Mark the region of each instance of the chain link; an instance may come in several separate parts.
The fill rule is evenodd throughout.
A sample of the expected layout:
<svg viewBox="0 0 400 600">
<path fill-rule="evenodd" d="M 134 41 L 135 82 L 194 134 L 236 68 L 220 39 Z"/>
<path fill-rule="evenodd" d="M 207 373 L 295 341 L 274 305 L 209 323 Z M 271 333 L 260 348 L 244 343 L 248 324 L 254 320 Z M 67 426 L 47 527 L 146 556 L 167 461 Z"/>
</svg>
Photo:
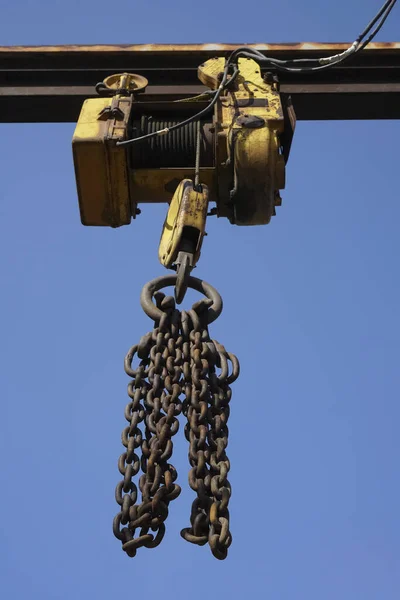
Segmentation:
<svg viewBox="0 0 400 600">
<path fill-rule="evenodd" d="M 230 386 L 239 376 L 239 364 L 237 358 L 209 336 L 208 323 L 215 318 L 212 307 L 222 300 L 211 287 L 212 299 L 201 299 L 188 312 L 176 310 L 174 299 L 154 290 L 163 287 L 161 278 L 156 286 L 148 285 L 158 310 L 153 331 L 142 337 L 138 345 L 131 347 L 125 359 L 125 371 L 132 379 L 128 386 L 129 402 L 124 410 L 128 425 L 122 432 L 122 443 L 125 449 L 118 462 L 119 470 L 123 478 L 116 488 L 116 500 L 120 507 L 113 524 L 114 535 L 121 541 L 123 550 L 132 558 L 140 547 L 157 547 L 163 539 L 170 502 L 179 496 L 181 489 L 176 483 L 177 473 L 170 461 L 173 449 L 172 439 L 179 429 L 178 417 L 182 412 L 186 418 L 185 436 L 189 443 L 189 485 L 197 496 L 193 503 L 190 520 L 191 526 L 180 533 L 184 539 L 195 544 L 204 545 L 208 542 L 214 557 L 225 560 L 232 538 L 229 528 L 229 503 L 231 488 L 227 478 L 230 466 L 227 456 L 229 405 L 232 395 Z M 140 470 L 142 474 L 139 479 L 141 502 L 137 502 L 138 490 L 134 480 Z M 189 286 L 199 289 L 204 282 L 190 278 Z M 133 363 L 136 356 L 140 364 L 135 368 Z M 164 285 L 170 285 L 169 277 Z"/>
</svg>

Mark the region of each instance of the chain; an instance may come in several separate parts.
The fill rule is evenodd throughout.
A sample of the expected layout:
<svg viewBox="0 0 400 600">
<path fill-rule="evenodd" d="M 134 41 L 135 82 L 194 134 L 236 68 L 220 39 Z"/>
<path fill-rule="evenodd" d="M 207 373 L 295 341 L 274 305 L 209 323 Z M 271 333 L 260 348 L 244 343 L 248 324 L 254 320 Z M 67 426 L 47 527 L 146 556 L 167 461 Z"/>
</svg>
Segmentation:
<svg viewBox="0 0 400 600">
<path fill-rule="evenodd" d="M 114 533 L 123 543 L 123 548 L 129 556 L 135 556 L 137 549 L 141 547 L 155 547 L 161 542 L 165 533 L 164 521 L 168 515 L 168 503 L 180 494 L 180 487 L 174 483 L 177 477 L 176 469 L 168 462 L 172 454 L 173 445 L 171 438 L 178 432 L 179 423 L 176 417 L 182 412 L 179 381 L 181 376 L 179 341 L 179 313 L 162 294 L 158 294 L 157 299 L 158 306 L 164 311 L 158 326 L 153 331 L 142 338 L 139 344 L 131 348 L 125 359 L 125 372 L 134 379 L 128 384 L 128 393 L 130 400 L 125 409 L 125 417 L 129 424 L 122 432 L 122 443 L 126 450 L 120 457 L 118 467 L 124 478 L 116 487 L 116 500 L 121 509 L 114 521 Z M 141 469 L 143 474 L 138 482 L 143 502 L 137 505 L 137 487 L 132 479 Z M 135 369 L 131 365 L 136 354 L 140 360 L 139 366 Z M 145 438 L 139 427 L 141 422 L 145 422 Z M 136 453 L 137 448 L 141 448 L 141 459 Z M 140 529 L 139 535 L 135 537 L 135 529 Z M 120 529 L 121 524 L 129 526 Z"/>
<path fill-rule="evenodd" d="M 176 483 L 177 473 L 170 461 L 173 449 L 172 437 L 179 431 L 179 414 L 186 416 L 185 436 L 189 443 L 189 485 L 197 496 L 193 503 L 190 520 L 191 526 L 180 533 L 184 539 L 199 546 L 209 543 L 213 556 L 225 560 L 232 538 L 229 528 L 229 503 L 231 488 L 227 478 L 230 466 L 227 456 L 229 405 L 231 394 L 230 384 L 239 376 L 239 361 L 216 341 L 210 339 L 208 324 L 217 318 L 222 310 L 222 301 L 215 289 L 200 280 L 190 277 L 189 286 L 207 295 L 187 312 L 176 310 L 174 299 L 157 290 L 175 284 L 176 276 L 169 275 L 150 282 L 143 290 L 141 300 L 143 309 L 155 322 L 153 331 L 142 337 L 139 343 L 130 349 L 125 359 L 125 371 L 132 379 L 128 386 L 129 402 L 124 410 L 128 425 L 122 432 L 122 443 L 125 449 L 119 460 L 118 466 L 123 479 L 116 487 L 116 500 L 120 507 L 113 524 L 114 535 L 121 541 L 123 550 L 132 558 L 140 547 L 158 547 L 164 536 L 170 502 L 179 496 L 181 489 Z M 142 471 L 139 481 L 141 500 L 138 504 L 138 489 L 133 479 Z M 139 362 L 137 368 L 132 367 L 135 356 Z"/>
</svg>

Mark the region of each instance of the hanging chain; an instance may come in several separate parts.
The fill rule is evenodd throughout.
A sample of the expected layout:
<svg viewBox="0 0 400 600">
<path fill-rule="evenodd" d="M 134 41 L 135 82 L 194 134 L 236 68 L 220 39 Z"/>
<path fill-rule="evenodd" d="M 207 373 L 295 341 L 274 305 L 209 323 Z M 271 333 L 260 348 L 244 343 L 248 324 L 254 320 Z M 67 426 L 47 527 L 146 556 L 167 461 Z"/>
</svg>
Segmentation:
<svg viewBox="0 0 400 600">
<path fill-rule="evenodd" d="M 189 485 L 197 496 L 193 503 L 190 520 L 191 526 L 180 533 L 184 539 L 199 546 L 209 543 L 213 555 L 220 560 L 226 558 L 232 538 L 229 528 L 229 515 L 228 506 L 231 490 L 227 477 L 230 466 L 227 456 L 229 405 L 231 394 L 230 384 L 239 376 L 239 361 L 216 341 L 210 339 L 208 325 L 217 318 L 222 310 L 222 301 L 216 290 L 201 280 L 191 277 L 188 286 L 207 295 L 187 312 L 176 310 L 174 299 L 157 290 L 175 284 L 176 275 L 168 275 L 146 284 L 141 297 L 142 308 L 156 322 L 153 331 L 142 337 L 139 343 L 131 348 L 125 359 L 125 371 L 132 379 L 128 386 L 129 401 L 125 410 L 125 417 L 128 423 L 122 434 L 122 443 L 125 449 L 119 460 L 118 466 L 123 479 L 116 487 L 116 500 L 120 507 L 113 524 L 114 535 L 122 542 L 123 550 L 132 558 L 140 547 L 152 548 L 159 545 L 164 536 L 170 502 L 179 496 L 181 489 L 176 483 L 177 473 L 170 461 L 173 449 L 172 438 L 179 429 L 178 417 L 182 412 L 186 418 L 185 436 L 189 443 Z M 137 503 L 138 491 L 133 479 L 141 471 L 139 486 L 142 501 Z M 132 365 L 136 356 L 139 362 L 137 368 Z"/>
</svg>

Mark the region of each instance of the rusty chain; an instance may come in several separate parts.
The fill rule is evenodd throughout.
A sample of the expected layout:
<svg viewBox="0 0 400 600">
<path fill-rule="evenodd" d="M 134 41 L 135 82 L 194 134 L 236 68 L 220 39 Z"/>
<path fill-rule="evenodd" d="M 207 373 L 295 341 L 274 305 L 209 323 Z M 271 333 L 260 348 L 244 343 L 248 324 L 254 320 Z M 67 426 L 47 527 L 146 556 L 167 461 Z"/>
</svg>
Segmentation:
<svg viewBox="0 0 400 600">
<path fill-rule="evenodd" d="M 186 418 L 185 436 L 189 443 L 189 485 L 197 496 L 192 505 L 190 527 L 181 531 L 182 538 L 199 546 L 208 543 L 214 556 L 221 560 L 226 558 L 232 538 L 229 528 L 229 503 L 231 488 L 227 478 L 230 466 L 227 456 L 229 405 L 231 397 L 231 385 L 239 376 L 239 364 L 237 358 L 209 336 L 208 325 L 218 317 L 222 310 L 222 300 L 216 290 L 204 282 L 191 276 L 188 286 L 205 294 L 188 312 L 176 310 L 174 298 L 166 296 L 159 290 L 175 283 L 177 275 L 166 275 L 147 284 L 142 292 L 141 303 L 144 310 L 155 322 L 153 331 L 142 337 L 139 343 L 130 349 L 125 359 L 125 371 L 132 379 L 128 386 L 129 402 L 125 409 L 125 417 L 128 423 L 122 434 L 122 443 L 125 449 L 118 462 L 119 470 L 123 478 L 116 488 L 116 500 L 120 507 L 113 524 L 114 535 L 121 541 L 123 550 L 132 558 L 140 547 L 158 547 L 164 536 L 170 502 L 179 496 L 181 489 L 176 483 L 177 473 L 170 461 L 173 449 L 172 439 L 179 429 L 179 416 L 182 412 Z M 139 488 L 142 501 L 138 503 L 138 490 L 134 479 L 140 471 Z M 139 362 L 137 367 L 132 366 L 136 356 Z"/>
</svg>

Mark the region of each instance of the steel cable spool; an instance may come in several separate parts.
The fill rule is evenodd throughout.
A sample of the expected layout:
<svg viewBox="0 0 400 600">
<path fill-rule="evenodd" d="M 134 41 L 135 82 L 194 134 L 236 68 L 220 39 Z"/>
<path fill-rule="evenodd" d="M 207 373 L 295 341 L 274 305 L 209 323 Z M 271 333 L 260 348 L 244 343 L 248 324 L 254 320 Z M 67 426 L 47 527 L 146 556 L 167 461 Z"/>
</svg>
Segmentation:
<svg viewBox="0 0 400 600">
<path fill-rule="evenodd" d="M 196 146 L 198 126 L 198 122 L 194 121 L 165 135 L 156 136 L 151 138 L 131 147 L 131 163 L 134 168 L 174 168 L 191 167 L 195 164 L 196 156 Z M 170 119 L 156 118 L 145 115 L 139 120 L 133 122 L 133 139 L 175 126 L 179 121 Z M 201 141 L 202 167 L 214 167 L 214 153 L 213 149 L 214 139 L 211 120 L 201 123 Z"/>
</svg>

